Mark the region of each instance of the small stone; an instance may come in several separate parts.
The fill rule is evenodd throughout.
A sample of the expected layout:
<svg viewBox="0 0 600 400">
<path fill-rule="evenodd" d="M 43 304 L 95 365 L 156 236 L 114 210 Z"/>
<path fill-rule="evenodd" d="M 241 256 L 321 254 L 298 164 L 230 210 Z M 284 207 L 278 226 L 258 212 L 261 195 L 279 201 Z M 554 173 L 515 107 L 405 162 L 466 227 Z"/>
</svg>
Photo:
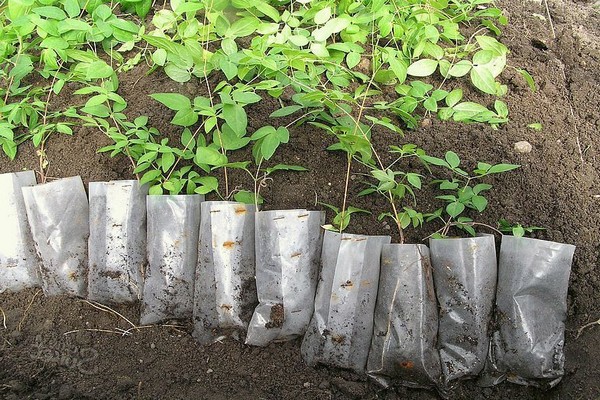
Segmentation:
<svg viewBox="0 0 600 400">
<path fill-rule="evenodd" d="M 351 180 L 355 180 L 357 178 L 356 175 L 351 175 L 350 178 Z"/>
<path fill-rule="evenodd" d="M 519 141 L 514 144 L 514 150 L 519 153 L 530 153 L 532 150 L 532 146 L 529 142 L 525 141 Z"/>
<path fill-rule="evenodd" d="M 304 388 L 309 388 L 313 385 L 309 382 L 305 382 L 303 385 Z"/>
<path fill-rule="evenodd" d="M 213 373 L 214 371 L 215 370 L 208 368 L 210 369 L 207 369 L 206 373 L 209 374 Z"/>
<path fill-rule="evenodd" d="M 150 346 L 151 349 L 155 349 L 156 347 L 155 343 L 151 343 Z"/>
<path fill-rule="evenodd" d="M 329 388 L 330 387 L 330 383 L 327 381 L 322 381 L 318 386 L 319 389 L 323 389 L 324 390 Z"/>
<path fill-rule="evenodd" d="M 421 127 L 424 128 L 429 127 L 431 124 L 431 119 L 427 118 L 424 118 L 421 122 Z"/>
<path fill-rule="evenodd" d="M 390 230 L 391 229 L 390 225 L 385 225 L 384 228 L 386 230 Z"/>
</svg>

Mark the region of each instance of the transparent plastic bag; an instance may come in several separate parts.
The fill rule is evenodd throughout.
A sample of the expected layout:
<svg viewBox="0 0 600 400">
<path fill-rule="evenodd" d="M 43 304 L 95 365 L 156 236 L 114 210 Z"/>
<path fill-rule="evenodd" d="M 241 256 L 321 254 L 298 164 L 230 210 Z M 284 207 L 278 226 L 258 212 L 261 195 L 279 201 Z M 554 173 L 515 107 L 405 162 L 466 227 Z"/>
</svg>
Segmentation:
<svg viewBox="0 0 600 400">
<path fill-rule="evenodd" d="M 368 375 L 384 387 L 398 383 L 407 387 L 432 389 L 440 386 L 442 379 L 442 373 L 437 344 L 438 322 L 438 309 L 435 295 L 429 251 L 426 245 L 391 244 L 383 246 L 378 295 L 374 316 L 374 328 L 367 368 Z"/>
<path fill-rule="evenodd" d="M 27 288 L 41 286 L 41 281 L 39 275 L 40 261 L 37 255 L 30 228 L 28 223 L 25 205 L 21 188 L 36 185 L 35 173 L 31 171 L 21 172 L 0 174 L 0 208 L 3 214 L 3 225 L 0 231 L 0 293 L 7 291 L 15 292 Z"/>
<path fill-rule="evenodd" d="M 390 243 L 391 238 L 387 236 L 364 236 L 326 231 L 321 258 L 322 269 L 315 300 L 314 314 L 301 346 L 302 355 L 306 363 L 312 366 L 319 363 L 353 370 L 358 373 L 364 373 L 373 331 L 373 318 L 379 278 L 380 260 L 382 246 Z"/>
<path fill-rule="evenodd" d="M 88 200 L 81 177 L 77 176 L 58 180 L 44 184 L 22 188 L 28 219 L 36 249 L 41 258 L 43 263 L 40 267 L 43 291 L 47 295 L 56 295 L 63 294 L 86 297 L 88 268 L 87 253 L 87 245 L 89 233 L 89 215 Z"/>
<path fill-rule="evenodd" d="M 564 373 L 564 335 L 567 312 L 567 290 L 575 246 L 566 244 L 534 239 L 503 236 L 501 243 L 496 301 L 496 323 L 500 328 L 493 333 L 490 349 L 489 366 L 486 370 L 486 376 L 479 382 L 483 386 L 496 384 L 505 379 L 514 383 L 545 388 L 551 388 L 560 382 Z"/>
<path fill-rule="evenodd" d="M 249 325 L 246 344 L 264 346 L 271 342 L 290 340 L 304 334 L 312 313 L 318 276 L 318 266 L 322 240 L 321 226 L 324 220 L 324 213 L 315 211 L 299 210 L 257 212 L 255 217 L 256 277 L 257 291 L 259 303 L 255 310 Z"/>
<path fill-rule="evenodd" d="M 116 304 L 133 302 L 141 298 L 143 286 L 143 273 L 146 263 L 146 196 L 148 192 L 147 186 L 140 186 L 138 181 L 132 180 L 125 181 L 93 182 L 89 183 L 90 222 L 88 299 L 103 303 Z"/>
<path fill-rule="evenodd" d="M 201 213 L 198 264 L 196 271 L 194 305 L 194 329 L 193 336 L 202 344 L 208 344 L 224 334 L 246 331 L 257 301 L 255 274 L 255 223 L 255 207 L 241 203 L 221 201 L 202 202 Z"/>
<path fill-rule="evenodd" d="M 146 270 L 143 294 L 141 316 L 140 321 L 142 325 L 154 324 L 173 319 L 191 319 L 193 312 L 194 278 L 197 261 L 200 215 L 203 196 L 199 195 L 165 195 L 161 196 L 147 196 L 147 245 L 148 265 Z"/>
</svg>

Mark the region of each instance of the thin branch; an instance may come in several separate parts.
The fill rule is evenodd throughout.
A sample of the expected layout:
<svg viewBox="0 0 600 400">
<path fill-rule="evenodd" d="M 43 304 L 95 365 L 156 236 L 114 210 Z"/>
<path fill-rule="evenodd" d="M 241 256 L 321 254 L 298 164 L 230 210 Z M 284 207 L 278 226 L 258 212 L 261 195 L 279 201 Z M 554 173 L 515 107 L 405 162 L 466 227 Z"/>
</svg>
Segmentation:
<svg viewBox="0 0 600 400">
<path fill-rule="evenodd" d="M 600 325 L 600 319 L 596 320 L 598 321 L 594 321 L 586 324 L 579 328 L 577 331 L 576 339 L 578 339 L 584 330 L 595 325 Z"/>
<path fill-rule="evenodd" d="M 83 302 L 101 311 L 102 311 L 113 314 L 127 322 L 130 325 L 134 328 L 137 326 L 128 319 L 118 312 L 111 308 L 105 305 L 96 302 L 85 300 L 83 300 Z"/>
<path fill-rule="evenodd" d="M 7 329 L 6 320 L 6 315 L 3 309 L 0 306 L 0 311 L 2 314 L 3 325 L 4 329 Z"/>
<path fill-rule="evenodd" d="M 33 304 L 33 303 L 38 295 L 43 291 L 39 290 L 33 295 L 33 296 L 31 300 L 26 308 L 22 317 L 18 325 L 17 331 L 21 331 L 23 322 L 24 322 L 27 316 L 29 311 Z"/>
<path fill-rule="evenodd" d="M 549 8 L 547 0 L 544 0 L 545 7 L 552 33 L 553 37 L 553 39 L 556 39 L 556 33 L 552 19 Z"/>
</svg>

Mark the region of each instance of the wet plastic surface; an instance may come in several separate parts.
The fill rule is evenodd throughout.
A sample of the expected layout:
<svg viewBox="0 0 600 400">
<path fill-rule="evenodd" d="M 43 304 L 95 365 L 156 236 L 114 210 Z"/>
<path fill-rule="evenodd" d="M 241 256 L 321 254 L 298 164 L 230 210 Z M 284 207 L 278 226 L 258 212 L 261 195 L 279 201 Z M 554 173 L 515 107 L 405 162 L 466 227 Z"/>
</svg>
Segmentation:
<svg viewBox="0 0 600 400">
<path fill-rule="evenodd" d="M 246 331 L 257 301 L 255 278 L 255 223 L 255 207 L 241 203 L 221 201 L 202 202 L 201 213 L 198 264 L 196 272 L 194 306 L 194 327 L 193 336 L 202 344 L 208 344 L 225 334 L 234 334 Z"/>
<path fill-rule="evenodd" d="M 144 325 L 158 323 L 173 319 L 182 319 L 191 318 L 193 313 L 194 279 L 198 253 L 198 245 L 201 203 L 204 198 L 200 195 L 165 195 L 161 196 L 147 196 L 147 244 L 148 266 L 146 271 L 140 323 Z"/>
<path fill-rule="evenodd" d="M 88 299 L 103 303 L 116 304 L 136 301 L 141 298 L 143 286 L 143 274 L 146 264 L 146 196 L 148 192 L 147 186 L 140 186 L 138 182 L 133 180 L 126 181 L 90 182 L 89 187 L 90 217 Z"/>
<path fill-rule="evenodd" d="M 440 357 L 445 384 L 450 384 L 453 380 L 477 377 L 484 367 L 489 345 L 489 325 L 491 320 L 496 290 L 497 272 L 497 262 L 494 235 L 486 235 L 477 237 L 463 238 L 430 239 L 430 250 L 435 290 L 439 306 L 439 327 L 438 342 Z"/>
<path fill-rule="evenodd" d="M 255 218 L 256 276 L 257 291 L 259 303 L 254 312 L 248 330 L 246 344 L 264 346 L 271 342 L 289 340 L 304 334 L 313 311 L 314 299 L 318 276 L 318 267 L 322 241 L 322 233 L 321 226 L 324 220 L 324 213 L 304 210 L 258 211 Z"/>
<path fill-rule="evenodd" d="M 570 272 L 575 246 L 536 239 L 503 236 L 500 253 L 497 299 L 497 323 L 500 329 L 493 334 L 490 355 L 491 373 L 481 384 L 494 384 L 506 379 L 510 382 L 547 388 L 555 386 L 561 379 L 564 374 L 564 334 L 567 309 L 567 292 Z"/>
<path fill-rule="evenodd" d="M 442 374 L 439 355 L 437 348 L 438 312 L 428 248 L 424 245 L 408 245 L 392 244 L 383 246 L 378 296 L 374 317 L 374 329 L 368 361 L 367 371 L 369 376 L 385 387 L 398 383 L 409 387 L 426 388 L 434 388 L 440 385 Z"/>
<path fill-rule="evenodd" d="M 37 255 L 28 221 L 21 188 L 36 185 L 35 173 L 30 171 L 0 174 L 0 210 L 2 210 L 3 222 L 0 231 L 0 293 L 7 291 L 17 291 L 27 288 L 41 286 L 39 274 L 40 261 Z"/>
<path fill-rule="evenodd" d="M 322 269 L 316 296 L 314 314 L 302 344 L 301 350 L 303 358 L 308 365 L 322 364 L 350 369 L 364 374 L 373 330 L 373 318 L 378 286 L 381 249 L 384 244 L 390 244 L 390 236 L 368 236 L 336 233 L 326 230 L 321 259 Z"/>
<path fill-rule="evenodd" d="M 87 277 L 88 273 L 87 250 L 87 244 L 89 233 L 89 215 L 88 200 L 81 177 L 77 176 L 63 179 L 40 185 L 22 188 L 29 223 L 37 251 L 44 264 L 40 267 L 43 291 L 47 295 L 55 295 L 64 294 L 85 297 L 87 293 Z"/>
</svg>

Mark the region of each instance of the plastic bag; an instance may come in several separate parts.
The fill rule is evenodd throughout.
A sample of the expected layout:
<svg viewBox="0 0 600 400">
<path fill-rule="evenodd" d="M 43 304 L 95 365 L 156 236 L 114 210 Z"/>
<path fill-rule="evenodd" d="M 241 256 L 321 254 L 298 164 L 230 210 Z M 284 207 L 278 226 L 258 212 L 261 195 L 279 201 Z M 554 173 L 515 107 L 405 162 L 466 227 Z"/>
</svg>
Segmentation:
<svg viewBox="0 0 600 400">
<path fill-rule="evenodd" d="M 146 263 L 146 196 L 148 192 L 147 186 L 140 186 L 136 180 L 125 180 L 127 181 L 91 182 L 89 188 L 90 218 L 88 299 L 100 302 L 116 304 L 132 302 L 140 299 L 143 286 L 142 274 Z"/>
<path fill-rule="evenodd" d="M 315 301 L 314 314 L 301 346 L 302 355 L 306 363 L 312 366 L 319 363 L 353 370 L 358 373 L 364 373 L 373 331 L 373 319 L 379 279 L 380 260 L 382 245 L 390 243 L 391 238 L 387 236 L 367 236 L 348 234 L 342 234 L 326 231 L 321 259 L 322 269 Z"/>
<path fill-rule="evenodd" d="M 88 201 L 81 177 L 77 176 L 58 180 L 44 184 L 22 188 L 29 223 L 37 251 L 41 258 L 43 263 L 40 267 L 43 291 L 47 295 L 56 295 L 63 294 L 86 297 L 88 266 L 87 257 L 87 244 L 89 233 L 89 214 Z"/>
<path fill-rule="evenodd" d="M 191 318 L 193 313 L 194 278 L 197 261 L 200 215 L 203 196 L 199 195 L 164 195 L 160 196 L 147 196 L 147 246 L 148 264 L 145 277 L 140 323 L 144 325 L 158 323 L 172 319 L 182 319 Z"/>
<path fill-rule="evenodd" d="M 435 239 L 430 239 L 430 250 L 435 290 L 439 305 L 439 325 L 438 342 L 440 357 L 445 384 L 449 385 L 450 381 L 476 377 L 484 367 L 489 346 L 489 330 L 496 291 L 497 263 L 494 235 L 485 235 L 480 237 Z"/>
<path fill-rule="evenodd" d="M 38 271 L 40 267 L 40 261 L 37 255 L 28 221 L 21 187 L 36 185 L 35 173 L 31 171 L 21 172 L 0 174 L 0 208 L 3 214 L 3 226 L 0 230 L 0 293 L 7 291 L 13 292 L 32 287 L 40 286 L 41 282 Z"/>
<path fill-rule="evenodd" d="M 441 368 L 439 354 L 437 350 L 438 310 L 433 284 L 432 270 L 428 249 L 426 245 L 390 244 L 382 247 L 382 262 L 379 283 L 379 290 L 374 317 L 374 330 L 368 360 L 368 375 L 386 388 L 395 382 L 405 386 L 419 388 L 435 388 L 441 384 Z"/>
<path fill-rule="evenodd" d="M 255 207 L 241 203 L 220 201 L 202 202 L 201 213 L 198 264 L 196 271 L 194 305 L 194 328 L 193 335 L 201 344 L 209 344 L 224 333 L 245 332 L 247 328 L 257 301 L 255 277 L 255 253 L 254 229 Z"/>
<path fill-rule="evenodd" d="M 503 236 L 501 244 L 496 302 L 496 322 L 500 329 L 493 333 L 490 349 L 490 371 L 485 379 L 480 382 L 483 386 L 498 383 L 505 379 L 514 383 L 549 388 L 558 384 L 564 374 L 564 335 L 567 306 L 566 302 L 569 278 L 575 247 L 571 245 L 535 239 Z"/>
<path fill-rule="evenodd" d="M 303 335 L 309 323 L 313 308 L 318 275 L 318 266 L 322 240 L 321 226 L 324 221 L 324 213 L 315 211 L 299 210 L 257 212 L 255 217 L 256 277 L 257 291 L 259 303 L 255 310 L 249 325 L 246 344 L 264 346 L 273 341 L 285 341 Z"/>
</svg>

